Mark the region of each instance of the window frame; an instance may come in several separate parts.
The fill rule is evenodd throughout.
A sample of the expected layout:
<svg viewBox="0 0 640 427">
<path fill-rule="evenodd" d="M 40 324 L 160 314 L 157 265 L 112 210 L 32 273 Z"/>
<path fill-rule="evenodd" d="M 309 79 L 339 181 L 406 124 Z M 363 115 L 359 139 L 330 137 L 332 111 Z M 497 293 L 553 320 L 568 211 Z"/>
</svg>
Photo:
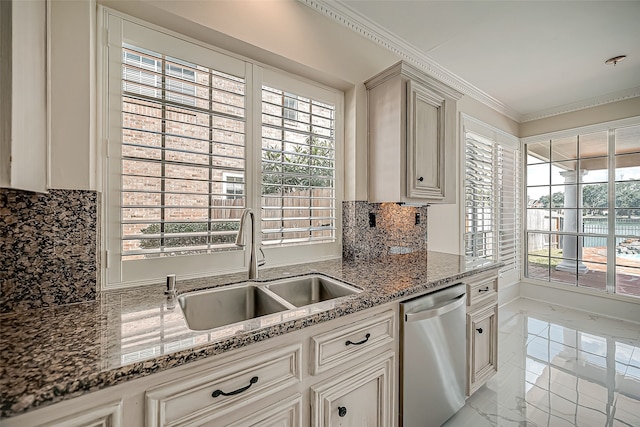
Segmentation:
<svg viewBox="0 0 640 427">
<path fill-rule="evenodd" d="M 615 246 L 610 244 L 611 241 L 615 242 L 616 235 L 615 230 L 615 215 L 608 215 L 609 219 L 607 226 L 608 230 L 606 235 L 607 243 L 607 274 L 605 290 L 595 289 L 559 281 L 553 281 L 550 276 L 547 280 L 528 277 L 528 243 L 527 234 L 529 230 L 527 222 L 527 144 L 592 134 L 606 131 L 608 135 L 607 142 L 608 146 L 606 159 L 608 172 L 607 185 L 615 182 L 615 151 L 611 153 L 611 148 L 615 148 L 615 141 L 613 135 L 617 129 L 635 126 L 640 126 L 640 116 L 589 125 L 529 136 L 521 139 L 523 152 L 522 159 L 523 173 L 522 188 L 523 192 L 522 203 L 523 220 L 522 269 L 522 282 L 536 284 L 567 291 L 607 298 L 635 302 L 639 301 L 640 297 L 618 293 L 615 288 L 616 263 Z M 615 210 L 615 190 L 609 192 L 607 210 Z M 573 232 L 565 232 L 560 229 L 559 233 L 550 233 L 548 234 L 561 236 L 566 234 L 575 235 L 579 237 L 589 233 L 579 231 Z M 551 189 L 555 184 L 549 183 Z M 532 230 L 534 234 L 540 230 Z"/>
<path fill-rule="evenodd" d="M 161 282 L 167 274 L 176 274 L 182 279 L 204 277 L 246 271 L 249 260 L 249 250 L 241 248 L 212 253 L 148 259 L 141 263 L 121 260 L 120 185 L 113 185 L 114 180 L 120 180 L 119 152 L 122 138 L 122 116 L 120 107 L 122 102 L 122 46 L 128 44 L 241 77 L 245 77 L 245 187 L 246 207 L 253 209 L 258 237 L 260 232 L 261 105 L 260 93 L 262 84 L 285 84 L 282 89 L 301 95 L 315 97 L 336 106 L 336 175 L 335 179 L 336 209 L 336 238 L 334 242 L 324 243 L 277 245 L 264 248 L 268 267 L 280 266 L 340 257 L 342 251 L 341 220 L 343 187 L 343 92 L 221 49 L 99 5 L 100 23 L 102 27 L 98 43 L 100 51 L 98 65 L 99 128 L 104 156 L 101 161 L 103 195 L 101 228 L 105 238 L 101 239 L 102 259 L 101 277 L 103 289 L 113 289 Z"/>
</svg>

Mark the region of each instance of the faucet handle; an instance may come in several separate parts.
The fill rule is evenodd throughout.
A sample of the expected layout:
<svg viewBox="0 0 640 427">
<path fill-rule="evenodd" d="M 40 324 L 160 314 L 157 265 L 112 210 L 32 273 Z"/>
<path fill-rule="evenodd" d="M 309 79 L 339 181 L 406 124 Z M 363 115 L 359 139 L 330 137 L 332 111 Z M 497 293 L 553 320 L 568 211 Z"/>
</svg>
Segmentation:
<svg viewBox="0 0 640 427">
<path fill-rule="evenodd" d="M 262 266 L 266 264 L 266 257 L 261 247 L 260 246 L 259 250 L 262 255 L 262 259 L 258 260 L 257 263 L 258 266 Z"/>
</svg>

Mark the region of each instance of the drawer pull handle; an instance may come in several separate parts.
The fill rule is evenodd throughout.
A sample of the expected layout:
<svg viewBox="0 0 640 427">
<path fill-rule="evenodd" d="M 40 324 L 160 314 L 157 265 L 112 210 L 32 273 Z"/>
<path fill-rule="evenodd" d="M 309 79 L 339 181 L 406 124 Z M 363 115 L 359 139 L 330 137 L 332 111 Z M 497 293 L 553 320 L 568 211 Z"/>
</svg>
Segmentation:
<svg viewBox="0 0 640 427">
<path fill-rule="evenodd" d="M 369 339 L 371 335 L 370 333 L 367 333 L 364 340 L 357 342 L 353 342 L 349 340 L 348 339 L 345 343 L 346 346 L 351 345 L 360 345 L 366 343 Z M 346 412 L 346 409 L 345 410 Z"/>
<path fill-rule="evenodd" d="M 483 333 L 483 329 L 482 328 L 478 328 L 476 329 L 478 333 L 482 334 Z"/>
<path fill-rule="evenodd" d="M 479 289 L 478 292 L 487 292 L 489 291 L 489 287 L 488 286 L 482 289 Z"/>
<path fill-rule="evenodd" d="M 347 408 L 345 407 L 340 406 L 339 408 L 338 406 L 338 413 L 339 417 L 345 417 L 347 413 Z"/>
<path fill-rule="evenodd" d="M 215 397 L 224 396 L 230 396 L 239 394 L 247 390 L 254 384 L 258 382 L 258 378 L 259 377 L 255 376 L 250 379 L 250 383 L 246 386 L 230 392 L 226 393 L 219 389 L 214 391 L 212 394 L 212 397 L 217 398 Z"/>
</svg>

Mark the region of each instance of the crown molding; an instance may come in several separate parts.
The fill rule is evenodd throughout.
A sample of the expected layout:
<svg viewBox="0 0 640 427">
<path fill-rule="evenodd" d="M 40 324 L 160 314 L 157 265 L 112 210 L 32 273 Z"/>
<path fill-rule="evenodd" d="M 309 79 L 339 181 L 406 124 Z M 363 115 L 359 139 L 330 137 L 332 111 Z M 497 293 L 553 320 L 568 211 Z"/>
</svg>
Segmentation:
<svg viewBox="0 0 640 427">
<path fill-rule="evenodd" d="M 561 114 L 569 113 L 580 110 L 599 106 L 640 96 L 640 86 L 637 87 L 616 92 L 610 93 L 564 105 L 522 115 L 521 118 L 521 123 L 533 121 Z"/>
<path fill-rule="evenodd" d="M 471 84 L 440 65 L 431 58 L 388 30 L 382 27 L 344 4 L 339 0 L 297 0 L 301 3 L 319 12 L 391 51 L 405 61 L 417 67 L 427 74 L 447 84 L 463 94 L 471 97 L 511 119 L 519 123 L 527 122 L 598 106 L 640 96 L 640 87 L 633 88 L 603 95 L 539 111 L 522 114 Z"/>
<path fill-rule="evenodd" d="M 300 2 L 334 20 L 363 36 L 393 52 L 405 61 L 417 67 L 430 76 L 442 81 L 463 94 L 471 97 L 517 122 L 522 122 L 522 115 L 510 107 L 471 84 L 440 65 L 432 59 L 399 37 L 345 5 L 337 0 L 297 0 Z"/>
</svg>

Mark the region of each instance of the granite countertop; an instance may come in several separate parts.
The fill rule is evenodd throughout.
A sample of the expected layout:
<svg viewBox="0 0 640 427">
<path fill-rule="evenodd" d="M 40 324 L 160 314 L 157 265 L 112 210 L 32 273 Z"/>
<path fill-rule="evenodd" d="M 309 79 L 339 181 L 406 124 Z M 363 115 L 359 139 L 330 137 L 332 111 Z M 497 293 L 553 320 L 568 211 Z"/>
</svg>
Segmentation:
<svg viewBox="0 0 640 427">
<path fill-rule="evenodd" d="M 0 318 L 0 371 L 1 417 L 9 417 L 57 402 L 218 354 L 389 302 L 401 300 L 443 288 L 466 276 L 496 268 L 500 265 L 484 261 L 469 262 L 465 257 L 437 252 L 425 251 L 408 254 L 392 255 L 374 260 L 345 261 L 334 260 L 261 270 L 260 281 L 311 273 L 321 273 L 359 287 L 364 292 L 346 297 L 206 331 L 191 331 L 187 326 L 180 308 L 167 303 L 163 284 L 129 289 L 100 292 L 96 302 L 74 304 L 7 315 Z M 246 273 L 177 282 L 178 293 L 246 281 Z"/>
</svg>

